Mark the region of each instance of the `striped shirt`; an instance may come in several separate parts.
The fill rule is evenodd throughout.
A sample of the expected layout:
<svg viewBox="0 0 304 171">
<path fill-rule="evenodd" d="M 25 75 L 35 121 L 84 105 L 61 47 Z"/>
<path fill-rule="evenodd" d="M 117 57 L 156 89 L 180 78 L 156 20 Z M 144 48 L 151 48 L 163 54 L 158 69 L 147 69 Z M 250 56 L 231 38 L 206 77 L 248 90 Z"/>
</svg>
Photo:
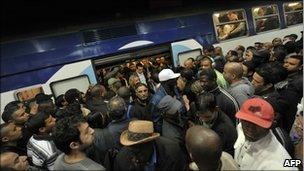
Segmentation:
<svg viewBox="0 0 304 171">
<path fill-rule="evenodd" d="M 58 151 L 53 141 L 46 140 L 44 139 L 40 139 L 37 135 L 33 135 L 29 140 L 29 141 L 27 145 L 27 153 L 28 157 L 32 158 L 32 160 L 33 164 L 39 167 L 47 168 L 49 170 L 53 170 L 54 166 L 54 163 L 60 153 L 59 149 Z"/>
</svg>

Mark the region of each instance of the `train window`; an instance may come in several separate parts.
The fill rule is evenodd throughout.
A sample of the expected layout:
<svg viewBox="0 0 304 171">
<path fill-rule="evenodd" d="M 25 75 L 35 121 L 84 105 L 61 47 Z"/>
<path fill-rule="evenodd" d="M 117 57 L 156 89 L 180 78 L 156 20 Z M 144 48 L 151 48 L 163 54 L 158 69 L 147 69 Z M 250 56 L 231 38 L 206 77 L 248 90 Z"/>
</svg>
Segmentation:
<svg viewBox="0 0 304 171">
<path fill-rule="evenodd" d="M 180 66 L 184 67 L 184 62 L 188 59 L 192 57 L 196 57 L 200 55 L 202 55 L 202 53 L 201 49 L 193 49 L 195 50 L 191 50 L 178 53 L 178 62 Z"/>
<path fill-rule="evenodd" d="M 264 6 L 252 8 L 252 14 L 254 19 L 255 31 L 258 33 L 266 31 L 280 28 L 280 23 L 278 9 L 277 5 L 266 5 L 268 6 Z"/>
<path fill-rule="evenodd" d="M 50 83 L 50 87 L 52 92 L 55 97 L 57 97 L 62 94 L 63 94 L 67 91 L 72 88 L 75 88 L 84 93 L 87 91 L 90 85 L 90 81 L 88 76 L 86 75 L 82 75 L 78 76 L 66 79 L 55 81 Z"/>
<path fill-rule="evenodd" d="M 283 8 L 284 6 L 284 15 L 287 27 L 288 26 L 294 25 L 298 24 L 303 23 L 303 2 L 293 2 L 291 3 L 284 3 Z"/>
<path fill-rule="evenodd" d="M 33 86 L 19 90 L 16 91 L 14 95 L 15 95 L 16 100 L 23 101 L 21 102 L 26 101 L 33 99 L 36 95 L 40 93 L 44 93 L 43 89 L 41 85 L 37 86 Z"/>
<path fill-rule="evenodd" d="M 234 38 L 244 36 L 246 36 L 248 32 L 247 22 L 245 13 L 246 12 L 242 9 L 238 10 L 234 10 L 219 12 L 215 12 L 213 15 L 213 19 L 216 31 L 217 37 L 220 41 Z"/>
</svg>

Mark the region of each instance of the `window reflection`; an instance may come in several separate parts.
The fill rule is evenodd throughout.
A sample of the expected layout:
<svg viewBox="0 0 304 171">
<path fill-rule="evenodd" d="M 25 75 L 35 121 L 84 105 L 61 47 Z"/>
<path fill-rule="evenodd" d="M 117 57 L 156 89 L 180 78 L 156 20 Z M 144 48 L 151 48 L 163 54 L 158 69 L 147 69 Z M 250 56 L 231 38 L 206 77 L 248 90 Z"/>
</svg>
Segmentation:
<svg viewBox="0 0 304 171">
<path fill-rule="evenodd" d="M 285 19 L 287 27 L 288 26 L 303 23 L 303 3 L 301 2 L 294 2 L 292 3 L 285 3 L 284 6 Z"/>
<path fill-rule="evenodd" d="M 213 16 L 213 20 L 216 28 L 216 32 L 219 40 L 225 40 L 242 36 L 245 36 L 247 33 L 247 24 L 245 18 L 245 14 L 243 10 L 236 10 L 232 11 L 228 11 L 216 13 Z"/>
<path fill-rule="evenodd" d="M 252 12 L 254 19 L 255 29 L 257 33 L 266 31 L 280 28 L 280 22 L 279 18 L 278 9 L 276 5 L 266 5 L 268 6 L 263 6 L 252 8 Z"/>
</svg>

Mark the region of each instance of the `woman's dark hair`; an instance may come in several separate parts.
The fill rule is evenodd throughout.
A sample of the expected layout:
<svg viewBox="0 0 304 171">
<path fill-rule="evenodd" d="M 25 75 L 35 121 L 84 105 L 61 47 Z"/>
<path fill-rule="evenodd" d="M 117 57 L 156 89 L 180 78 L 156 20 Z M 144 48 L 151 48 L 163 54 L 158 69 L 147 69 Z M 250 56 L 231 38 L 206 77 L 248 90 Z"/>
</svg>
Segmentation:
<svg viewBox="0 0 304 171">
<path fill-rule="evenodd" d="M 200 75 L 199 73 L 199 77 L 206 76 L 208 80 L 212 81 L 216 81 L 217 79 L 217 77 L 215 71 L 213 69 L 209 68 L 210 69 L 205 69 L 201 70 Z"/>
<path fill-rule="evenodd" d="M 180 73 L 182 77 L 186 78 L 188 82 L 189 80 L 191 83 L 194 79 L 194 75 L 195 77 L 193 70 L 189 69 L 182 69 Z"/>
<path fill-rule="evenodd" d="M 93 128 L 103 128 L 105 127 L 104 123 L 105 125 L 105 119 L 103 114 L 99 112 L 94 112 L 96 113 L 92 113 L 87 116 L 87 121 L 90 127 Z"/>
<path fill-rule="evenodd" d="M 272 69 L 269 67 L 272 67 L 268 64 L 264 64 L 260 66 L 255 69 L 255 72 L 262 77 L 263 77 L 264 83 L 264 85 L 266 85 L 273 82 L 272 75 Z"/>
<path fill-rule="evenodd" d="M 273 51 L 274 53 L 273 55 L 275 56 L 277 61 L 281 63 L 284 63 L 284 60 L 287 54 L 287 52 L 283 45 L 279 45 L 279 46 L 274 47 Z"/>
<path fill-rule="evenodd" d="M 80 137 L 80 132 L 78 128 L 81 123 L 85 123 L 86 122 L 84 118 L 81 116 L 73 116 L 71 117 L 67 117 L 62 119 L 57 122 L 52 132 L 53 141 L 58 149 L 66 154 L 70 154 L 71 150 L 70 145 L 72 142 L 81 142 Z"/>
<path fill-rule="evenodd" d="M 8 122 L 13 119 L 12 115 L 20 108 L 19 105 L 19 104 L 23 102 L 17 101 L 13 101 L 11 102 L 10 102 L 5 106 L 4 111 L 2 114 L 2 118 L 4 122 Z"/>
<path fill-rule="evenodd" d="M 55 105 L 60 108 L 61 107 L 63 107 L 63 104 L 61 104 L 65 101 L 64 96 L 63 94 L 59 95 L 55 100 Z"/>
<path fill-rule="evenodd" d="M 65 112 L 64 116 L 69 116 L 78 115 L 82 115 L 81 105 L 79 103 L 75 102 L 71 104 L 70 104 L 65 108 Z"/>
<path fill-rule="evenodd" d="M 66 101 L 70 104 L 75 102 L 76 101 L 80 102 L 81 98 L 81 92 L 78 90 L 74 88 L 75 89 L 70 89 L 66 92 L 64 96 L 65 96 Z"/>
<path fill-rule="evenodd" d="M 270 51 L 266 49 L 260 49 L 262 50 L 254 51 L 253 52 L 253 59 L 252 59 L 254 67 L 257 68 L 255 67 L 259 67 L 259 66 L 268 62 L 270 58 Z"/>
</svg>

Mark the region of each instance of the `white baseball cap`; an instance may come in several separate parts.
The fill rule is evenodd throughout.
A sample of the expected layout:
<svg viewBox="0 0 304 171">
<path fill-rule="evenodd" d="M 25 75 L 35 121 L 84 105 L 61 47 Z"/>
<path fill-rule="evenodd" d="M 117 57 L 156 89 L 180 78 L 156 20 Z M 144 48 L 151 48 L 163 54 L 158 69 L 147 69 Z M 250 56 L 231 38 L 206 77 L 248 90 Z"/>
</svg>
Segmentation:
<svg viewBox="0 0 304 171">
<path fill-rule="evenodd" d="M 164 69 L 159 73 L 158 78 L 159 76 L 159 81 L 165 81 L 176 78 L 180 76 L 180 73 L 175 73 L 170 69 Z"/>
</svg>

